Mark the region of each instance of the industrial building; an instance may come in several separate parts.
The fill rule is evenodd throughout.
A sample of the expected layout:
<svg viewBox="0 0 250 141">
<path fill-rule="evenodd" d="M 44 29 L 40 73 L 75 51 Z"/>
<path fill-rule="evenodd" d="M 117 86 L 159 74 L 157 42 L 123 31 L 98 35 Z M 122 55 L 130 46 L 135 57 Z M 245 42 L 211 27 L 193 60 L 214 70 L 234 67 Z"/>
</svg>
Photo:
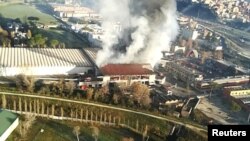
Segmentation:
<svg viewBox="0 0 250 141">
<path fill-rule="evenodd" d="M 235 101 L 237 103 L 243 108 L 249 112 L 250 112 L 250 88 L 248 87 L 236 86 L 232 86 L 230 87 L 225 87 L 224 90 L 224 96 L 230 100 Z"/>
<path fill-rule="evenodd" d="M 91 62 L 95 63 L 96 62 L 97 52 L 101 49 L 99 48 L 85 48 L 83 49 L 87 56 L 89 57 Z"/>
<path fill-rule="evenodd" d="M 180 79 L 185 82 L 189 81 L 190 84 L 193 85 L 198 81 L 204 80 L 203 79 L 203 74 L 197 70 L 191 67 L 189 67 L 186 61 L 170 61 L 168 62 L 167 62 L 165 67 L 166 71 L 173 73 L 174 77 L 177 77 L 175 78 Z"/>
<path fill-rule="evenodd" d="M 86 55 L 89 59 L 95 66 L 95 72 L 97 76 L 96 78 L 94 77 L 88 76 L 82 79 L 79 85 L 85 87 L 83 88 L 89 87 L 93 87 L 106 85 L 112 83 L 116 83 L 122 85 L 126 85 L 126 86 L 130 85 L 135 82 L 140 82 L 149 85 L 157 83 L 155 82 L 164 83 L 165 81 L 165 77 L 156 77 L 156 73 L 154 73 L 152 66 L 149 64 L 108 64 L 104 66 L 99 68 L 95 65 L 97 53 L 100 49 L 101 48 L 85 48 L 83 49 Z"/>
<path fill-rule="evenodd" d="M 111 83 L 117 83 L 123 85 L 130 85 L 134 83 L 135 82 L 140 82 L 144 84 L 150 85 L 155 83 L 156 77 L 156 75 L 152 69 L 151 65 L 149 64 L 109 64 L 102 67 L 101 66 L 100 71 L 103 77 L 103 80 L 104 84 Z"/>
<path fill-rule="evenodd" d="M 86 55 L 84 55 L 83 51 L 79 49 L 63 49 L 41 48 L 0 48 L 0 76 L 13 76 L 21 74 L 28 75 L 37 75 L 35 76 L 44 75 L 64 75 L 73 74 L 86 73 L 93 69 L 93 65 L 88 59 Z"/>
<path fill-rule="evenodd" d="M 79 85 L 80 86 L 84 89 L 88 87 L 102 87 L 102 86 L 115 83 L 121 86 L 128 86 L 134 83 L 135 82 L 140 82 L 143 84 L 151 85 L 156 83 L 156 75 L 149 64 L 108 64 L 98 69 L 100 74 L 96 77 L 91 76 L 87 76 L 80 80 Z"/>
<path fill-rule="evenodd" d="M 151 85 L 157 83 L 165 83 L 165 77 L 157 77 L 153 70 L 152 66 L 149 64 L 108 64 L 100 68 L 95 64 L 96 60 L 97 53 L 99 48 L 72 49 L 64 49 L 42 48 L 0 48 L 0 76 L 14 76 L 22 74 L 25 75 L 49 77 L 51 76 L 70 75 L 79 75 L 79 86 L 98 87 L 112 83 L 115 83 L 128 86 L 135 82 L 140 82 L 144 84 Z"/>
</svg>

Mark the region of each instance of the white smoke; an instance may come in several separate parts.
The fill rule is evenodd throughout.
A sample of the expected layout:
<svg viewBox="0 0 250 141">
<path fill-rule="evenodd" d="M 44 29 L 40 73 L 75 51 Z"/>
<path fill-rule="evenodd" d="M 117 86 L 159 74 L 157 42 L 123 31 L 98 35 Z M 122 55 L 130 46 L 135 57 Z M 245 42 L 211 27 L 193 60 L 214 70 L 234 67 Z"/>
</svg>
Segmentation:
<svg viewBox="0 0 250 141">
<path fill-rule="evenodd" d="M 167 51 L 170 49 L 171 41 L 175 40 L 179 30 L 177 19 L 176 3 L 175 0 L 99 0 L 100 13 L 103 19 L 102 27 L 105 31 L 103 39 L 103 49 L 98 52 L 96 62 L 98 66 L 102 66 L 109 63 L 149 63 L 154 66 L 162 57 L 161 51 L 165 50 Z M 120 43 L 121 37 L 124 43 L 126 42 L 125 52 L 121 52 L 115 46 Z M 126 39 L 125 34 L 129 34 L 131 39 Z M 132 29 L 132 32 L 127 33 L 127 29 Z"/>
</svg>

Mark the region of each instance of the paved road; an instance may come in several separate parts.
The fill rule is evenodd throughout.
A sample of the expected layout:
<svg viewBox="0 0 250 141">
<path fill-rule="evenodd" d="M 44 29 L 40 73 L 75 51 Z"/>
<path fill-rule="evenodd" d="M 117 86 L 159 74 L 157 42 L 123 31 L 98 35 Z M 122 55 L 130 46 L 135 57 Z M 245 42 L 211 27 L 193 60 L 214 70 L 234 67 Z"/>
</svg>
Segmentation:
<svg viewBox="0 0 250 141">
<path fill-rule="evenodd" d="M 181 122 L 173 119 L 171 119 L 164 117 L 154 115 L 145 113 L 143 112 L 137 111 L 121 108 L 111 106 L 100 104 L 86 102 L 82 101 L 78 101 L 67 99 L 52 97 L 42 96 L 38 95 L 22 94 L 13 93 L 5 92 L 0 92 L 0 94 L 9 95 L 21 96 L 26 97 L 39 98 L 43 99 L 54 100 L 68 102 L 82 104 L 93 106 L 107 108 L 115 110 L 117 110 L 132 113 L 141 115 L 151 117 L 157 119 L 166 121 L 181 125 L 189 128 L 195 131 L 203 131 L 207 132 L 207 130 L 203 128 L 198 127 L 190 124 Z"/>
</svg>

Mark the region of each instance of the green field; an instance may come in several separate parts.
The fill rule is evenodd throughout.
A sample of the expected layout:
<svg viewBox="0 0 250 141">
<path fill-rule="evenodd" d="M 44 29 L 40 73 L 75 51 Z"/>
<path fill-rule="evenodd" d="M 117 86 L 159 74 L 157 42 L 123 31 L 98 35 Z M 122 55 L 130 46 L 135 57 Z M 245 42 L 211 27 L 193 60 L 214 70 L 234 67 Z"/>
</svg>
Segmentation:
<svg viewBox="0 0 250 141">
<path fill-rule="evenodd" d="M 74 126 L 80 126 L 81 130 L 80 131 L 79 139 L 83 141 L 94 141 L 91 130 L 90 125 L 84 124 L 84 123 L 65 121 L 58 121 L 43 119 L 39 118 L 31 128 L 27 136 L 26 141 L 76 141 L 77 139 L 75 135 L 73 134 L 73 130 Z M 133 133 L 126 129 L 117 128 L 113 127 L 109 127 L 97 126 L 99 129 L 99 135 L 98 140 L 101 141 L 120 141 L 122 137 L 132 137 L 136 140 L 134 141 L 141 140 L 141 136 L 137 134 Z M 14 133 L 6 140 L 9 141 L 14 141 L 18 136 L 17 132 L 18 128 L 14 131 Z M 41 129 L 45 129 L 43 133 L 40 133 Z"/>
<path fill-rule="evenodd" d="M 27 18 L 31 16 L 33 17 L 37 17 L 39 18 L 38 23 L 47 24 L 53 24 L 57 23 L 58 25 L 58 21 L 52 16 L 48 14 L 44 13 L 43 13 L 38 9 L 44 9 L 44 11 L 45 11 L 47 7 L 45 6 L 37 6 L 41 8 L 38 8 L 34 6 L 33 6 L 20 3 L 21 4 L 15 3 L 17 4 L 8 4 L 4 3 L 3 5 L 0 5 L 0 14 L 3 18 L 8 19 L 14 19 L 18 18 L 23 22 L 28 22 Z M 59 41 L 61 43 L 65 43 L 67 49 L 68 48 L 80 48 L 88 46 L 87 40 L 85 41 L 81 40 L 78 38 L 72 33 L 68 31 L 65 31 L 61 29 L 37 29 L 36 33 L 34 34 L 41 34 L 49 39 L 55 39 Z"/>
<path fill-rule="evenodd" d="M 56 19 L 53 16 L 43 13 L 40 11 L 34 6 L 27 5 L 23 4 L 7 4 L 9 5 L 0 6 L 0 11 L 1 15 L 5 18 L 9 18 L 13 19 L 20 18 L 20 20 L 24 23 L 27 18 L 28 17 L 32 16 L 34 17 L 38 17 L 40 20 L 38 22 L 45 24 L 57 23 Z"/>
<path fill-rule="evenodd" d="M 48 37 L 48 39 L 55 39 L 61 42 L 65 43 L 67 49 L 68 48 L 79 48 L 88 47 L 87 45 L 87 41 L 83 41 L 79 39 L 72 33 L 68 31 L 66 31 L 59 29 L 38 29 L 38 32 L 36 33 L 39 33 L 46 37 Z"/>
</svg>

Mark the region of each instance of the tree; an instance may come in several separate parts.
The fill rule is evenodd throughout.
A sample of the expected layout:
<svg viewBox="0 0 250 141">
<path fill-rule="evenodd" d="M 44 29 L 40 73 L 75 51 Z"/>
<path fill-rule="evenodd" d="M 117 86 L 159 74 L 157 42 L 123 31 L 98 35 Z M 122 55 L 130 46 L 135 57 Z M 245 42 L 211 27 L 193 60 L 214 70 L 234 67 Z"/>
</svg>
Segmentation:
<svg viewBox="0 0 250 141">
<path fill-rule="evenodd" d="M 21 137 L 25 137 L 28 132 L 29 129 L 33 124 L 36 119 L 36 116 L 32 114 L 27 114 L 29 115 L 25 115 L 23 120 L 22 118 L 19 125 L 19 132 L 21 136 Z"/>
<path fill-rule="evenodd" d="M 95 141 L 99 140 L 98 139 L 99 133 L 99 128 L 95 126 L 92 126 L 91 128 L 93 138 L 94 136 Z"/>
<path fill-rule="evenodd" d="M 75 88 L 75 82 L 74 81 L 70 81 L 65 84 L 66 85 L 66 89 L 67 89 L 70 96 L 72 95 Z"/>
<path fill-rule="evenodd" d="M 87 100 L 91 100 L 93 95 L 94 90 L 92 88 L 88 88 L 86 94 L 86 98 Z"/>
<path fill-rule="evenodd" d="M 10 32 L 10 37 L 13 38 L 15 37 L 15 32 L 13 31 Z"/>
<path fill-rule="evenodd" d="M 2 43 L 2 47 L 10 47 L 12 45 L 10 43 L 12 42 L 6 37 L 0 37 L 1 43 Z"/>
<path fill-rule="evenodd" d="M 79 141 L 80 127 L 79 126 L 75 126 L 73 130 L 74 135 L 76 135 L 77 139 L 77 141 Z"/>
<path fill-rule="evenodd" d="M 56 90 L 55 90 L 57 94 L 62 96 L 65 94 L 63 93 L 65 86 L 64 79 L 62 78 L 61 77 L 58 83 L 56 83 Z"/>
<path fill-rule="evenodd" d="M 144 95 L 141 101 L 142 106 L 145 108 L 149 108 L 151 103 L 152 103 L 152 101 L 150 97 L 148 96 L 150 95 Z"/>
<path fill-rule="evenodd" d="M 94 96 L 94 100 L 97 101 L 101 95 L 101 93 L 99 89 L 97 91 L 96 89 Z"/>
<path fill-rule="evenodd" d="M 29 92 L 33 92 L 34 90 L 34 81 L 35 83 L 34 77 L 28 77 L 26 81 L 25 82 L 26 88 L 27 86 L 27 91 Z"/>
<path fill-rule="evenodd" d="M 28 30 L 26 35 L 29 40 L 32 36 L 31 30 L 30 29 Z"/>
<path fill-rule="evenodd" d="M 5 109 L 7 104 L 6 96 L 3 94 L 2 97 L 2 108 Z"/>
<path fill-rule="evenodd" d="M 59 43 L 59 47 L 61 48 L 65 48 L 65 43 Z"/>
<path fill-rule="evenodd" d="M 51 39 L 49 44 L 51 45 L 49 46 L 55 48 L 59 43 L 59 41 L 54 39 L 52 41 Z"/>
<path fill-rule="evenodd" d="M 116 94 L 113 94 L 113 98 L 112 96 L 113 102 L 114 104 L 118 104 L 119 103 L 120 95 Z"/>
<path fill-rule="evenodd" d="M 17 88 L 21 90 L 25 90 L 29 92 L 33 92 L 34 90 L 34 84 L 35 80 L 34 77 L 28 77 L 24 75 L 20 74 L 22 75 L 18 75 L 15 80 Z"/>
<path fill-rule="evenodd" d="M 34 39 L 37 46 L 39 47 L 43 47 L 44 46 L 47 39 L 40 34 L 36 34 L 38 35 L 35 35 Z"/>
<path fill-rule="evenodd" d="M 150 105 L 147 105 L 151 103 L 150 92 L 147 86 L 143 84 L 140 83 L 140 82 L 136 82 L 132 84 L 131 87 L 131 94 L 132 94 L 135 101 L 140 105 L 144 106 L 148 106 Z"/>
<path fill-rule="evenodd" d="M 101 95 L 104 95 L 109 93 L 109 89 L 108 86 L 104 86 L 100 89 Z"/>
<path fill-rule="evenodd" d="M 35 38 L 30 38 L 28 41 L 28 46 L 30 47 L 34 47 L 36 44 L 35 40 L 33 39 Z"/>
<path fill-rule="evenodd" d="M 9 35 L 8 31 L 4 30 L 1 30 L 0 34 L 5 37 L 7 37 Z"/>
</svg>

